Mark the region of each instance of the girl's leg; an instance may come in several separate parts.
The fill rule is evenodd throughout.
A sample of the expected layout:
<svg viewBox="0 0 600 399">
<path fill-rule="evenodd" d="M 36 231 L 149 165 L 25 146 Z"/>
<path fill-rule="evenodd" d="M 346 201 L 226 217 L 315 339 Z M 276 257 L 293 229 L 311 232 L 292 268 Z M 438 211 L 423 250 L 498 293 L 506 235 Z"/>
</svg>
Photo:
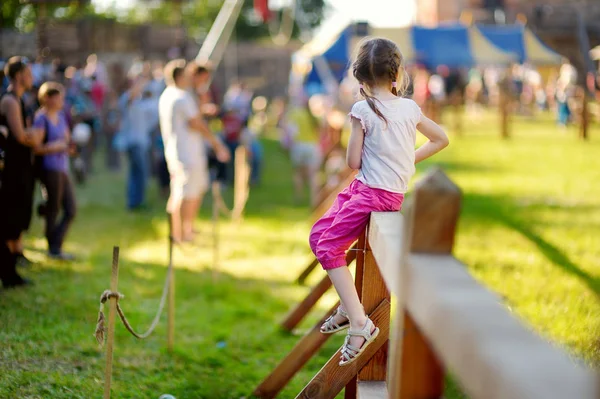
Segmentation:
<svg viewBox="0 0 600 399">
<path fill-rule="evenodd" d="M 301 204 L 303 196 L 304 186 L 303 172 L 302 167 L 296 167 L 293 172 L 294 192 L 294 200 L 296 204 Z"/>
<path fill-rule="evenodd" d="M 47 192 L 47 198 L 45 215 L 46 223 L 45 233 L 48 243 L 48 250 L 53 255 L 60 255 L 60 250 L 59 237 L 57 237 L 58 218 L 63 200 L 63 190 L 60 172 L 48 170 L 44 170 L 43 182 Z"/>
<path fill-rule="evenodd" d="M 73 185 L 68 174 L 62 171 L 60 175 L 62 191 L 62 203 L 63 215 L 61 221 L 56 229 L 56 240 L 55 244 L 59 252 L 62 253 L 62 247 L 64 239 L 71 224 L 76 214 L 76 203 Z"/>
<path fill-rule="evenodd" d="M 316 253 L 317 257 L 327 272 L 347 312 L 351 330 L 357 331 L 365 327 L 367 318 L 358 296 L 353 279 L 346 265 L 345 257 L 346 251 L 353 242 L 365 231 L 371 212 L 376 211 L 398 211 L 401 207 L 403 196 L 396 194 L 370 189 L 359 182 L 355 181 L 350 190 L 351 197 L 342 205 L 328 228 L 322 233 L 316 246 Z M 349 344 L 357 348 L 361 348 L 366 339 L 360 336 L 350 336 Z"/>
<path fill-rule="evenodd" d="M 351 199 L 350 189 L 346 188 L 340 193 L 338 195 L 333 205 L 328 210 L 312 227 L 309 237 L 309 243 L 312 251 L 317 257 L 317 246 L 324 232 L 331 227 L 338 213 L 344 204 L 346 202 Z"/>
<path fill-rule="evenodd" d="M 346 267 L 341 267 L 339 268 L 327 270 L 327 272 L 340 298 L 343 308 L 348 314 L 351 328 L 356 330 L 363 328 L 367 319 L 364 309 L 361 303 L 356 290 L 354 280 L 348 268 Z M 336 315 L 337 318 L 342 316 Z"/>
</svg>

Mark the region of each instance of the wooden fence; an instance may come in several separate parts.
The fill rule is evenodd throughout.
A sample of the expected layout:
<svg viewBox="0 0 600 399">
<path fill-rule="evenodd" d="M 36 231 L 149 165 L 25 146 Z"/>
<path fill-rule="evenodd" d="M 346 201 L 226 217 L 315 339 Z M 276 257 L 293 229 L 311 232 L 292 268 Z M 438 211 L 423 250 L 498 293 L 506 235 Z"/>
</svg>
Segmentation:
<svg viewBox="0 0 600 399">
<path fill-rule="evenodd" d="M 443 397 L 445 370 L 450 369 L 467 396 L 474 399 L 598 399 L 600 395 L 599 381 L 592 372 L 572 363 L 568 356 L 538 336 L 507 311 L 501 299 L 476 282 L 469 274 L 465 266 L 451 256 L 461 204 L 461 191 L 439 170 L 435 170 L 419 182 L 403 216 L 399 213 L 373 213 L 367 230 L 356 246 L 366 249 L 356 256 L 356 285 L 366 311 L 380 330 L 379 336 L 354 363 L 345 367 L 338 366 L 340 352 L 335 353 L 296 398 L 334 398 L 345 388 L 345 398 L 385 398 L 422 399 Z M 321 335 L 318 328 L 334 307 L 298 342 L 288 355 L 256 389 L 254 393 L 259 398 L 274 398 L 296 373 L 317 351 L 330 335 Z"/>
</svg>

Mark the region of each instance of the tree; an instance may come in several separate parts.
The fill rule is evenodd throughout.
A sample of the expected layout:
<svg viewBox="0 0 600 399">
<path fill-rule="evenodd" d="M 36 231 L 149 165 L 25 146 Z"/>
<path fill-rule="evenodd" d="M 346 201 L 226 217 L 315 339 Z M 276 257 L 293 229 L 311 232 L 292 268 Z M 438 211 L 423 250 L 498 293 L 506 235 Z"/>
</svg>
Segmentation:
<svg viewBox="0 0 600 399">
<path fill-rule="evenodd" d="M 174 23 L 181 22 L 195 39 L 201 39 L 207 34 L 223 3 L 222 1 L 208 0 L 183 0 L 179 7 L 178 2 L 171 0 L 141 0 L 147 3 L 150 7 L 132 7 L 126 18 L 129 22 L 145 22 Z M 269 27 L 258 19 L 254 12 L 253 0 L 245 0 L 240 17 L 237 22 L 235 34 L 239 39 L 250 40 L 269 36 Z M 298 4 L 298 17 L 302 19 L 302 24 L 296 23 L 293 36 L 297 37 L 301 33 L 300 24 L 304 29 L 317 27 L 321 22 L 326 9 L 325 0 L 296 0 Z M 173 15 L 180 15 L 180 21 L 173 21 Z M 276 12 L 274 25 L 276 25 L 280 15 Z"/>
<path fill-rule="evenodd" d="M 35 9 L 32 5 L 25 4 L 20 0 L 2 0 L 0 3 L 0 28 L 15 28 L 23 31 L 32 29 L 36 18 Z"/>
<path fill-rule="evenodd" d="M 34 29 L 38 14 L 38 2 L 44 2 L 47 6 L 47 15 L 53 18 L 67 20 L 78 18 L 83 16 L 105 18 L 117 18 L 123 22 L 136 23 L 183 24 L 192 36 L 199 40 L 207 34 L 223 3 L 223 0 L 138 0 L 139 3 L 144 3 L 144 7 L 136 6 L 132 7 L 124 13 L 114 8 L 106 10 L 100 13 L 95 9 L 89 0 L 79 0 L 75 2 L 67 0 L 0 0 L 0 28 L 11 28 L 23 31 L 30 31 Z M 254 12 L 252 0 L 245 0 L 240 17 L 237 22 L 235 34 L 238 39 L 250 40 L 269 36 L 269 26 L 261 22 Z M 297 2 L 298 9 L 297 16 L 301 23 L 296 22 L 293 33 L 294 37 L 298 37 L 302 30 L 311 29 L 319 25 L 326 10 L 325 0 L 291 0 Z M 276 13 L 273 24 L 277 25 L 281 13 Z"/>
<path fill-rule="evenodd" d="M 15 29 L 19 31 L 26 32 L 32 31 L 35 28 L 42 4 L 45 7 L 46 15 L 52 18 L 59 19 L 71 19 L 85 15 L 96 15 L 95 11 L 91 4 L 90 0 L 78 0 L 74 1 L 68 0 L 0 0 L 0 28 Z"/>
</svg>

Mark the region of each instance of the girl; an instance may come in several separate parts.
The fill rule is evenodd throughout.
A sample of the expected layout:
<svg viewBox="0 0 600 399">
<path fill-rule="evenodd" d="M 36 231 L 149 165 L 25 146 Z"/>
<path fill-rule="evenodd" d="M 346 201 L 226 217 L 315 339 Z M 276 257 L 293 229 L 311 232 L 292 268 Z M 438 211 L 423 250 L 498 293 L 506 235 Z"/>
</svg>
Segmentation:
<svg viewBox="0 0 600 399">
<path fill-rule="evenodd" d="M 409 180 L 415 172 L 415 164 L 435 154 L 448 145 L 448 137 L 438 125 L 423 115 L 414 101 L 402 97 L 408 84 L 408 77 L 403 66 L 403 57 L 398 47 L 388 39 L 375 38 L 366 40 L 360 47 L 357 58 L 353 65 L 353 74 L 360 84 L 360 93 L 365 99 L 354 104 L 350 113 L 352 129 L 347 151 L 347 164 L 353 169 L 360 170 L 355 181 L 338 195 L 336 202 L 313 227 L 310 236 L 310 246 L 330 278 L 341 300 L 340 308 L 321 326 L 321 333 L 328 334 L 349 328 L 340 359 L 340 367 L 352 363 L 377 336 L 380 331 L 367 316 L 361 304 L 351 275 L 345 263 L 345 252 L 365 229 L 371 212 L 400 211 Z M 415 151 L 416 129 L 430 140 Z"/>
<path fill-rule="evenodd" d="M 39 100 L 42 107 L 35 118 L 34 126 L 44 130 L 45 134 L 44 143 L 35 149 L 35 153 L 43 157 L 41 164 L 41 180 L 45 188 L 47 196 L 47 202 L 43 213 L 46 220 L 45 234 L 48 242 L 49 256 L 60 260 L 73 260 L 73 256 L 62 252 L 62 244 L 69 227 L 75 216 L 76 208 L 74 189 L 68 173 L 69 169 L 69 147 L 70 133 L 67 121 L 63 111 L 64 105 L 64 89 L 59 83 L 47 82 L 40 87 L 39 94 Z M 57 219 L 62 209 L 62 219 Z"/>
</svg>

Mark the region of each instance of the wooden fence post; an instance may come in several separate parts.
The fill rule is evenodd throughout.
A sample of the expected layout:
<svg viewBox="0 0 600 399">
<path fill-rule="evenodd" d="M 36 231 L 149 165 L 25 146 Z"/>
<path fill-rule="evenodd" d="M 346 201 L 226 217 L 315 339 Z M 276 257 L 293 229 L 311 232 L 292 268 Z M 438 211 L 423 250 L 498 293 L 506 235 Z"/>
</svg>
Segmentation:
<svg viewBox="0 0 600 399">
<path fill-rule="evenodd" d="M 367 239 L 367 252 L 365 253 L 364 268 L 361 301 L 367 314 L 371 314 L 383 300 L 391 301 L 391 296 L 382 277 Z M 358 381 L 386 381 L 386 375 L 388 347 L 384 345 L 358 374 Z"/>
<path fill-rule="evenodd" d="M 441 169 L 434 169 L 422 180 L 417 183 L 409 209 L 407 235 L 410 251 L 434 254 L 450 254 L 453 248 L 457 223 L 461 205 L 461 191 L 447 176 Z M 444 370 L 428 342 L 418 329 L 409 312 L 405 308 L 403 339 L 395 340 L 392 346 L 392 353 L 402 355 L 391 360 L 390 398 L 415 399 L 440 398 L 444 393 Z M 402 279 L 405 283 L 406 276 Z"/>
<path fill-rule="evenodd" d="M 588 140 L 589 122 L 589 103 L 587 91 L 584 88 L 583 93 L 581 113 L 580 136 L 581 140 Z"/>
<path fill-rule="evenodd" d="M 112 296 L 109 300 L 110 302 L 108 320 L 107 342 L 106 357 L 105 379 L 104 386 L 104 399 L 110 399 L 111 393 L 112 363 L 113 359 L 114 339 L 115 320 L 117 309 L 117 302 L 118 298 L 116 296 Z M 113 250 L 112 269 L 111 274 L 111 284 L 110 286 L 111 292 L 116 294 L 118 291 L 118 280 L 119 258 L 119 247 L 114 247 Z"/>
<path fill-rule="evenodd" d="M 234 157 L 234 204 L 232 212 L 232 216 L 233 220 L 239 221 L 243 216 L 244 209 L 249 195 L 249 185 L 250 169 L 247 162 L 247 156 L 246 149 L 242 144 L 235 150 Z"/>
<path fill-rule="evenodd" d="M 167 339 L 167 349 L 169 353 L 173 352 L 175 328 L 174 326 L 175 322 L 175 273 L 172 267 L 173 259 L 173 248 L 174 244 L 173 240 L 172 221 L 172 214 L 169 214 L 169 239 L 168 256 L 169 268 L 171 268 L 169 284 L 168 302 Z"/>
<path fill-rule="evenodd" d="M 217 272 L 219 265 L 219 252 L 220 248 L 219 243 L 219 228 L 220 206 L 219 200 L 220 194 L 220 184 L 217 180 L 212 183 L 212 216 L 213 250 L 213 258 L 212 275 L 213 281 L 216 281 Z"/>
<path fill-rule="evenodd" d="M 366 260 L 364 254 L 358 253 L 359 248 L 366 248 L 367 238 L 368 240 L 366 229 L 363 235 L 362 233 L 357 242 L 351 249 L 357 262 L 356 261 L 355 278 L 355 287 L 362 303 L 364 271 L 365 269 L 364 265 Z M 347 399 L 357 399 L 357 393 L 358 375 L 355 375 L 345 387 L 344 398 Z"/>
</svg>

